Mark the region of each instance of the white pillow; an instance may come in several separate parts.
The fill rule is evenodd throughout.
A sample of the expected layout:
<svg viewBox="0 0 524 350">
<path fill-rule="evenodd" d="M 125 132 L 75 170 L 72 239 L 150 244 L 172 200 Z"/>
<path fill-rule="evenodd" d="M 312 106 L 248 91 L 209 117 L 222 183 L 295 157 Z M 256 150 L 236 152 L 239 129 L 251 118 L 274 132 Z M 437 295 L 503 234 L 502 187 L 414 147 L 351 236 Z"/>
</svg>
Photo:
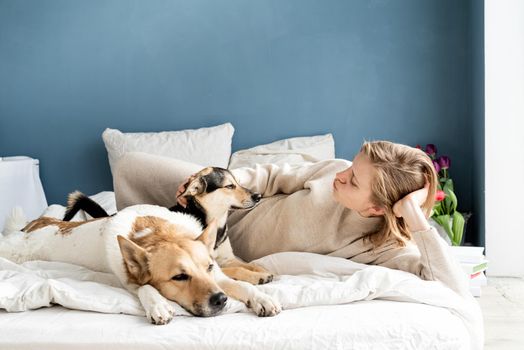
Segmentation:
<svg viewBox="0 0 524 350">
<path fill-rule="evenodd" d="M 306 162 L 315 162 L 323 160 L 335 158 L 335 151 L 334 140 L 332 134 L 327 134 L 308 137 L 298 137 L 285 139 L 243 150 L 240 150 L 232 154 L 228 168 L 233 169 L 243 167 L 252 167 L 256 164 L 266 164 L 270 163 L 280 165 L 285 163 L 292 164 L 300 164 Z"/>
<path fill-rule="evenodd" d="M 210 166 L 227 167 L 231 151 L 231 145 L 234 128 L 231 123 L 227 123 L 213 127 L 175 131 L 154 132 L 146 133 L 123 133 L 119 130 L 107 128 L 102 135 L 108 154 L 109 161 L 112 173 L 117 161 L 127 152 L 140 152 L 170 157 L 198 164 L 202 166 Z"/>
</svg>

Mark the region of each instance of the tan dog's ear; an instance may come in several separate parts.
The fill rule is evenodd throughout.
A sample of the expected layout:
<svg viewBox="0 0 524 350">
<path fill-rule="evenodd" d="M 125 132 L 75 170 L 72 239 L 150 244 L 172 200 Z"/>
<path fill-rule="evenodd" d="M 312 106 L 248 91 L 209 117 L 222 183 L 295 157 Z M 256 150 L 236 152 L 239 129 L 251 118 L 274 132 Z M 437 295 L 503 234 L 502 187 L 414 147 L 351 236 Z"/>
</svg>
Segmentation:
<svg viewBox="0 0 524 350">
<path fill-rule="evenodd" d="M 217 220 L 215 219 L 214 218 L 206 228 L 196 240 L 198 240 L 205 244 L 211 254 L 212 250 L 213 251 L 216 239 L 217 233 Z"/>
<path fill-rule="evenodd" d="M 184 192 L 181 196 L 193 196 L 201 194 L 205 191 L 207 187 L 207 183 L 203 177 L 199 176 L 191 180 Z"/>
<path fill-rule="evenodd" d="M 149 282 L 151 277 L 148 266 L 148 253 L 142 248 L 133 242 L 127 239 L 120 235 L 117 236 L 120 249 L 126 266 L 129 273 L 135 280 L 139 285 L 143 285 Z"/>
</svg>

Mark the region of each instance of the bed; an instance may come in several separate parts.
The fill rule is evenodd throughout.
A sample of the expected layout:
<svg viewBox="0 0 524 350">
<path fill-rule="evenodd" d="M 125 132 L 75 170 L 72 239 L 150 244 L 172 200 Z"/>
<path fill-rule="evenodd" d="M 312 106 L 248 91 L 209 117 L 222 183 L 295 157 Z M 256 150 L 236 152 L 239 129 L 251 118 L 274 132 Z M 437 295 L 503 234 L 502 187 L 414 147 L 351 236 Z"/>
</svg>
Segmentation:
<svg viewBox="0 0 524 350">
<path fill-rule="evenodd" d="M 148 323 L 137 299 L 121 288 L 114 277 L 69 264 L 38 261 L 27 262 L 19 265 L 0 257 L 0 349 L 85 349 L 89 348 L 126 349 L 348 349 L 481 349 L 483 341 L 483 326 L 479 307 L 473 298 L 465 300 L 438 282 L 423 281 L 408 273 L 375 266 L 362 265 L 344 259 L 314 254 L 289 252 L 269 255 L 255 261 L 280 276 L 274 282 L 256 287 L 276 298 L 282 303 L 283 313 L 271 318 L 258 318 L 238 302 L 231 301 L 221 316 L 206 318 L 193 317 L 178 306 L 177 315 L 169 325 L 155 326 Z M 326 135 L 314 138 L 285 140 L 276 143 L 238 152 L 229 161 L 230 166 L 246 166 L 252 158 L 259 162 L 277 162 L 290 159 L 295 162 L 320 160 L 334 157 L 334 145 L 331 137 Z M 116 210 L 114 195 L 110 192 L 104 192 L 92 197 L 110 213 Z M 105 138 L 111 160 L 116 161 L 119 155 L 109 149 L 113 145 L 120 152 L 125 149 L 125 141 Z M 60 217 L 65 208 L 54 204 L 47 209 L 46 215 Z M 154 150 L 158 148 L 148 138 L 148 143 Z"/>
</svg>

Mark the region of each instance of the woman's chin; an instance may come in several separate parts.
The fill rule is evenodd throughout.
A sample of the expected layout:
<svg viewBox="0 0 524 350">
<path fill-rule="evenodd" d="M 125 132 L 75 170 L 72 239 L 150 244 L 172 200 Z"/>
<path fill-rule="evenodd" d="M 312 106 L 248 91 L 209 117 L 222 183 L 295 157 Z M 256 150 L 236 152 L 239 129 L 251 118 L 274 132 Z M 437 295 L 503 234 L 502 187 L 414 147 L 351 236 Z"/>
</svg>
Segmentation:
<svg viewBox="0 0 524 350">
<path fill-rule="evenodd" d="M 339 198 L 338 200 L 337 192 L 335 188 L 334 187 L 331 193 L 333 200 L 337 202 L 338 203 L 340 203 Z"/>
<path fill-rule="evenodd" d="M 340 199 L 336 190 L 335 189 L 332 193 L 332 197 L 335 202 L 345 207 L 347 207 L 347 205 Z"/>
</svg>

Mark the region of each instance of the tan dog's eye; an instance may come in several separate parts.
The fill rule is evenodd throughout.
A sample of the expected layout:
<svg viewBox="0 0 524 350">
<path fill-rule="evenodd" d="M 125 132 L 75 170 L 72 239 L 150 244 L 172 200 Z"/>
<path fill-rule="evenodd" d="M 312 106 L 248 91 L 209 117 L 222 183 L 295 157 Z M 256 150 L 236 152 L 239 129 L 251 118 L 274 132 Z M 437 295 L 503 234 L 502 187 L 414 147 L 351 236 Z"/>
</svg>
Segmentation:
<svg viewBox="0 0 524 350">
<path fill-rule="evenodd" d="M 179 274 L 172 277 L 172 280 L 179 281 L 184 281 L 189 279 L 191 277 L 186 274 L 182 273 L 183 274 Z"/>
<path fill-rule="evenodd" d="M 213 264 L 209 264 L 208 269 L 209 272 L 212 271 L 212 270 L 214 266 Z"/>
<path fill-rule="evenodd" d="M 230 189 L 234 189 L 237 187 L 235 185 L 231 184 L 224 187 Z"/>
</svg>

